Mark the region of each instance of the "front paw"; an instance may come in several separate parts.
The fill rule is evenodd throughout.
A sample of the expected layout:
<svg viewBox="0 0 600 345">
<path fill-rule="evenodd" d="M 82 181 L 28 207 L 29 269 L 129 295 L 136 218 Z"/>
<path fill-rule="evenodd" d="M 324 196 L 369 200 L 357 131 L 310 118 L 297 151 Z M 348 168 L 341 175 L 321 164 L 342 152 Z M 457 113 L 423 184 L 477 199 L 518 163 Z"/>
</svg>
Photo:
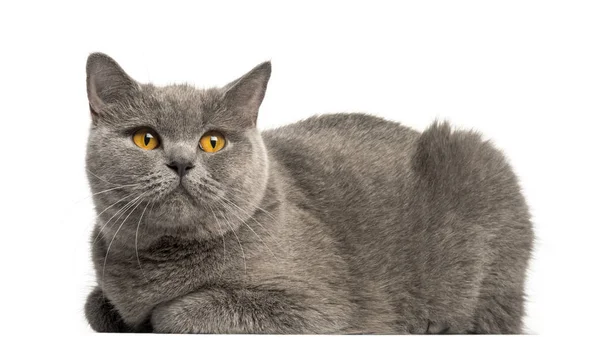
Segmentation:
<svg viewBox="0 0 600 345">
<path fill-rule="evenodd" d="M 214 329 L 209 329 L 208 325 L 203 322 L 212 306 L 205 300 L 196 295 L 193 301 L 186 299 L 177 299 L 157 305 L 152 313 L 151 320 L 151 324 L 154 332 L 159 333 L 216 333 Z"/>
<path fill-rule="evenodd" d="M 154 332 L 163 333 L 185 333 L 236 334 L 259 333 L 263 334 L 280 333 L 332 333 L 330 321 L 323 319 L 321 313 L 312 313 L 313 309 L 306 309 L 290 302 L 285 294 L 280 291 L 206 289 L 204 289 L 175 299 L 156 306 L 152 313 L 151 322 Z"/>
<path fill-rule="evenodd" d="M 131 332 L 132 330 L 125 323 L 117 311 L 111 303 L 104 295 L 101 289 L 97 287 L 90 294 L 85 305 L 85 315 L 92 329 L 97 332 Z"/>
</svg>

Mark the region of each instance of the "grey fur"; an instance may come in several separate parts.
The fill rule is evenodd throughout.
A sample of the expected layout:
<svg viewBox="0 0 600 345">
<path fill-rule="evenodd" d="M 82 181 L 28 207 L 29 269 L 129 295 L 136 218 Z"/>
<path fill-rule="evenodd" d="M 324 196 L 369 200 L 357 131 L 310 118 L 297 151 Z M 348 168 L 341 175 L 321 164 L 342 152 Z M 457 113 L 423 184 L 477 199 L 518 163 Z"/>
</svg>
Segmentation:
<svg viewBox="0 0 600 345">
<path fill-rule="evenodd" d="M 520 333 L 522 328 L 525 276 L 533 238 L 529 214 L 516 178 L 502 154 L 477 134 L 469 131 L 453 131 L 447 123 L 436 123 L 422 133 L 392 122 L 364 114 L 341 114 L 318 116 L 287 126 L 259 133 L 254 124 L 270 74 L 270 63 L 265 63 L 223 88 L 199 90 L 187 85 L 156 86 L 134 82 L 111 58 L 97 52 L 88 58 L 88 93 L 93 122 L 90 132 L 87 159 L 88 175 L 98 215 L 92 239 L 93 257 L 98 284 L 86 303 L 86 316 L 95 331 L 145 331 L 182 333 Z M 149 126 L 160 135 L 161 147 L 147 152 L 132 144 L 132 129 Z M 197 147 L 201 135 L 212 128 L 221 131 L 229 141 L 222 151 L 208 154 Z M 173 160 L 184 160 L 196 166 L 182 179 L 165 165 Z"/>
</svg>

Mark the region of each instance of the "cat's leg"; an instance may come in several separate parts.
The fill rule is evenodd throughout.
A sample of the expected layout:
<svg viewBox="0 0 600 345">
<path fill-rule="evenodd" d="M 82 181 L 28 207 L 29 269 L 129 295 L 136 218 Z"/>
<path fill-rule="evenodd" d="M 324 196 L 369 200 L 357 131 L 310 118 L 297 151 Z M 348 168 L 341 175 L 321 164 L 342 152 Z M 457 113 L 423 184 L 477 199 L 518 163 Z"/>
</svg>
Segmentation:
<svg viewBox="0 0 600 345">
<path fill-rule="evenodd" d="M 151 319 L 153 330 L 159 333 L 258 333 L 267 334 L 296 333 L 333 333 L 339 329 L 335 321 L 327 318 L 315 307 L 309 307 L 302 303 L 295 303 L 281 291 L 243 290 L 227 290 L 214 288 L 198 291 L 159 305 L 154 309 Z"/>
<path fill-rule="evenodd" d="M 151 326 L 149 322 L 143 324 L 136 327 L 132 327 L 124 322 L 121 316 L 116 309 L 106 297 L 100 288 L 96 287 L 88 296 L 85 306 L 85 315 L 92 329 L 97 332 L 112 332 L 116 333 L 143 332 L 152 332 Z"/>
</svg>

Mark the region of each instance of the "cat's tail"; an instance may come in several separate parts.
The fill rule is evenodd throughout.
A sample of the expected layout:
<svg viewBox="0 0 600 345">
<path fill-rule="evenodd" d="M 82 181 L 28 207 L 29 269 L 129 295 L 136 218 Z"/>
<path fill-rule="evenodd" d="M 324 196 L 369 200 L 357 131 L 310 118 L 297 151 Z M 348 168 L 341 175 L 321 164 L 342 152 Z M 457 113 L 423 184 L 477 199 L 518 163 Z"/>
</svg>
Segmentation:
<svg viewBox="0 0 600 345">
<path fill-rule="evenodd" d="M 492 142 L 482 140 L 481 135 L 475 131 L 453 130 L 447 122 L 436 122 L 423 132 L 418 140 L 412 163 L 413 170 L 417 175 L 421 185 L 431 198 L 443 200 L 446 205 L 454 210 L 458 208 L 465 208 L 471 211 L 478 210 L 485 212 L 484 207 L 515 202 L 515 196 L 520 196 L 520 190 L 517 179 L 503 153 L 493 146 Z"/>
</svg>

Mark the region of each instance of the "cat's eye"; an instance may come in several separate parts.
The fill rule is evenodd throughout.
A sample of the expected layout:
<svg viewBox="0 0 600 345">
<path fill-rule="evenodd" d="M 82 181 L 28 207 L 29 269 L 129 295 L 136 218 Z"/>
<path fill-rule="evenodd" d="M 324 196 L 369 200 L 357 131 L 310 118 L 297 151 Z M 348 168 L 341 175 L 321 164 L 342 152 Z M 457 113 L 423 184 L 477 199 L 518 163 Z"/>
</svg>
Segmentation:
<svg viewBox="0 0 600 345">
<path fill-rule="evenodd" d="M 145 128 L 139 130 L 134 133 L 133 138 L 133 142 L 139 147 L 145 150 L 151 150 L 156 149 L 159 145 L 158 135 L 154 131 L 150 129 Z"/>
<path fill-rule="evenodd" d="M 212 153 L 219 151 L 225 146 L 225 140 L 224 136 L 220 133 L 216 131 L 209 131 L 202 136 L 200 140 L 199 145 L 203 151 L 207 152 Z"/>
</svg>

